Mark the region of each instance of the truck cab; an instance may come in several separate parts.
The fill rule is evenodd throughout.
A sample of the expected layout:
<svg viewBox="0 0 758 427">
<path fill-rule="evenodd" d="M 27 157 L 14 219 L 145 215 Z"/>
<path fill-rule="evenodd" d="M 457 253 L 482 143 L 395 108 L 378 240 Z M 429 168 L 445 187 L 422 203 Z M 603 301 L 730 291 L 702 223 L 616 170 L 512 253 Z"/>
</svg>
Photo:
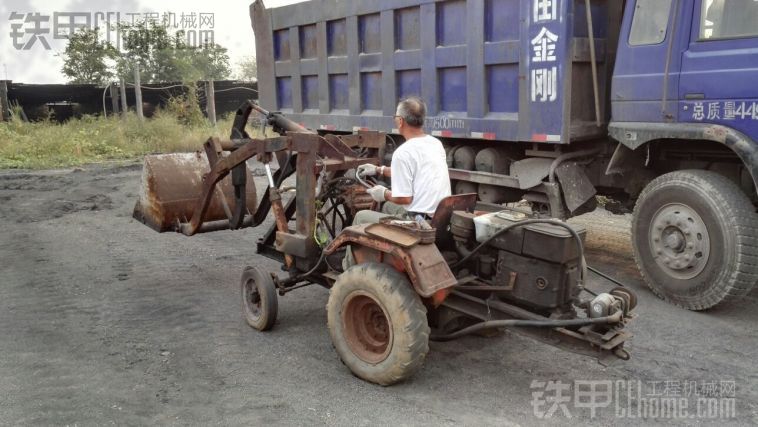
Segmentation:
<svg viewBox="0 0 758 427">
<path fill-rule="evenodd" d="M 613 122 L 688 123 L 714 123 L 733 128 L 755 139 L 758 134 L 758 112 L 755 108 L 758 100 L 758 86 L 754 81 L 758 67 L 758 2 L 751 0 L 737 1 L 719 0 L 637 0 L 627 2 L 613 82 L 612 96 Z"/>
<path fill-rule="evenodd" d="M 758 0 L 629 0 L 625 5 L 610 96 L 612 111 L 609 134 L 620 143 L 608 170 L 632 177 L 631 200 L 636 201 L 632 231 L 636 257 L 643 277 L 659 296 L 689 309 L 705 309 L 725 300 L 746 294 L 758 278 L 753 260 L 758 254 L 752 243 L 757 232 L 755 209 L 758 166 Z"/>
</svg>

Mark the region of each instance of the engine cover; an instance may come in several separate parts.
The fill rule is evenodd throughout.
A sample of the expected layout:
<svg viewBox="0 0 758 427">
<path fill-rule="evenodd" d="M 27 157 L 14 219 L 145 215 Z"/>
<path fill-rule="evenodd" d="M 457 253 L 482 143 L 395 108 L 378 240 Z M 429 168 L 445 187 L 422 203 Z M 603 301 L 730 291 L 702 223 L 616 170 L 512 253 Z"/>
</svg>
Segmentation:
<svg viewBox="0 0 758 427">
<path fill-rule="evenodd" d="M 499 234 L 491 243 L 494 248 L 555 263 L 564 263 L 573 261 L 580 258 L 581 254 L 574 238 L 569 231 L 562 227 L 548 224 L 532 224 L 526 226 L 513 228 L 503 234 Z M 503 211 L 495 213 L 478 216 L 474 219 L 476 231 L 476 239 L 480 243 L 499 233 L 504 227 L 514 225 L 529 218 L 522 213 L 511 211 Z M 571 226 L 584 242 L 587 230 L 580 226 Z"/>
<path fill-rule="evenodd" d="M 580 272 L 578 260 L 567 263 L 554 263 L 501 250 L 498 255 L 495 278 L 496 285 L 510 289 L 498 293 L 501 298 L 537 309 L 555 309 L 569 304 L 578 296 L 579 290 L 577 285 Z"/>
</svg>

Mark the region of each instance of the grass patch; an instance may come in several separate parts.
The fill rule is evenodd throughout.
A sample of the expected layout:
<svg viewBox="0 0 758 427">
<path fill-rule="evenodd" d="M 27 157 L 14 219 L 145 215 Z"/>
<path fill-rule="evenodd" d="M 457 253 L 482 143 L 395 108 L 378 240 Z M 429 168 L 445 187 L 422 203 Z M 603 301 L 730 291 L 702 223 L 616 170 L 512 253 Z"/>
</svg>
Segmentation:
<svg viewBox="0 0 758 427">
<path fill-rule="evenodd" d="M 62 124 L 47 122 L 29 123 L 16 120 L 0 124 L 0 168 L 27 169 L 45 169 L 75 166 L 106 161 L 137 159 L 148 153 L 190 152 L 202 149 L 202 144 L 211 136 L 228 138 L 233 119 L 233 115 L 219 121 L 215 128 L 205 121 L 191 125 L 183 124 L 175 115 L 161 110 L 152 118 L 142 122 L 132 113 L 124 119 L 117 117 L 107 118 L 88 116 L 78 120 L 74 119 Z"/>
</svg>

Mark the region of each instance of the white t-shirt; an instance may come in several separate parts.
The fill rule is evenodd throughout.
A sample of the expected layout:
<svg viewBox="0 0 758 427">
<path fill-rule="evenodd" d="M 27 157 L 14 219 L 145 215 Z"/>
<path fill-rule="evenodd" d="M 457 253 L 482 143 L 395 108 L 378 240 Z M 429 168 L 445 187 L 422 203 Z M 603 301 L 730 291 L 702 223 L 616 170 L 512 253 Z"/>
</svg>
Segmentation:
<svg viewBox="0 0 758 427">
<path fill-rule="evenodd" d="M 420 212 L 432 215 L 442 199 L 451 195 L 451 188 L 444 147 L 438 139 L 428 135 L 411 138 L 397 148 L 392 157 L 391 170 L 392 197 L 413 197 L 412 204 L 403 206 L 408 212 Z"/>
</svg>

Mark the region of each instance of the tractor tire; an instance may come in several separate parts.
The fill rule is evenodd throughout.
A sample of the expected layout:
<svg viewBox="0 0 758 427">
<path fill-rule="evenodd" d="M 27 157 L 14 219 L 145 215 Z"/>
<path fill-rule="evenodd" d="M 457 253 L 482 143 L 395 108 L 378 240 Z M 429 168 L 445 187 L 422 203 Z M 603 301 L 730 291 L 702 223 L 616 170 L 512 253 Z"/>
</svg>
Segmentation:
<svg viewBox="0 0 758 427">
<path fill-rule="evenodd" d="M 331 290 L 327 306 L 328 325 L 333 345 L 344 364 L 359 378 L 385 386 L 399 382 L 413 375 L 422 365 L 429 348 L 430 329 L 427 320 L 426 308 L 406 277 L 388 265 L 373 263 L 365 263 L 353 266 L 339 276 Z"/>
<path fill-rule="evenodd" d="M 632 222 L 632 237 L 635 260 L 644 280 L 657 296 L 678 306 L 691 310 L 705 310 L 724 302 L 733 301 L 748 294 L 758 279 L 758 219 L 753 205 L 737 185 L 725 177 L 711 171 L 685 170 L 665 174 L 652 181 L 642 192 L 635 206 Z"/>
<path fill-rule="evenodd" d="M 241 293 L 244 317 L 250 326 L 260 331 L 265 331 L 269 330 L 273 327 L 277 317 L 278 309 L 278 299 L 277 290 L 272 278 L 269 274 L 255 267 L 246 267 L 241 278 Z"/>
</svg>

